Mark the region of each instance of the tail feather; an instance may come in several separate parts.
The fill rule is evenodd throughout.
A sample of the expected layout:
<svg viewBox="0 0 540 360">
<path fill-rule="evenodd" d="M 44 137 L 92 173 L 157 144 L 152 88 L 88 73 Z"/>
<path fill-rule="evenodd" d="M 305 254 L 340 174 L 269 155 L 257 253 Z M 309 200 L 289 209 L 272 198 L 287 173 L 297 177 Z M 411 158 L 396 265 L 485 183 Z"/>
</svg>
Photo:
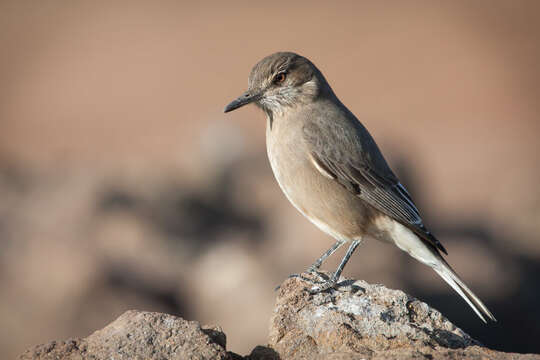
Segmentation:
<svg viewBox="0 0 540 360">
<path fill-rule="evenodd" d="M 460 295 L 483 321 L 486 322 L 484 315 L 492 321 L 496 321 L 496 319 L 493 315 L 483 303 L 464 283 L 450 266 L 444 259 L 440 258 L 440 266 L 434 266 L 433 269 Z"/>
<path fill-rule="evenodd" d="M 492 321 L 496 321 L 496 319 L 479 298 L 467 287 L 450 266 L 442 257 L 436 247 L 423 241 L 414 233 L 409 229 L 396 221 L 383 218 L 383 222 L 378 225 L 389 231 L 394 242 L 399 248 L 408 253 L 416 259 L 434 269 L 468 304 L 483 321 L 486 322 L 486 317 Z"/>
</svg>

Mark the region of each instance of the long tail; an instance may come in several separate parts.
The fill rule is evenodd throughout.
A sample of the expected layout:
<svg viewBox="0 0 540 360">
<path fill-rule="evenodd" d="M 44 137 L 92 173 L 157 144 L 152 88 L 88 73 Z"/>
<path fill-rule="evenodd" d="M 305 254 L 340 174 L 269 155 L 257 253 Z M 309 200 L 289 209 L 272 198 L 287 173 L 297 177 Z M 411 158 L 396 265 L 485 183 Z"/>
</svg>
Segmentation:
<svg viewBox="0 0 540 360">
<path fill-rule="evenodd" d="M 438 264 L 432 268 L 462 297 L 482 320 L 482 321 L 486 322 L 484 315 L 492 321 L 496 321 L 496 319 L 481 300 L 469 289 L 445 260 L 439 256 L 439 264 Z"/>
<path fill-rule="evenodd" d="M 481 319 L 486 323 L 486 317 L 495 322 L 496 319 L 479 298 L 468 288 L 451 267 L 442 257 L 436 247 L 428 245 L 409 229 L 394 220 L 389 226 L 393 241 L 399 248 L 408 253 L 416 259 L 434 269 L 468 304 Z"/>
</svg>

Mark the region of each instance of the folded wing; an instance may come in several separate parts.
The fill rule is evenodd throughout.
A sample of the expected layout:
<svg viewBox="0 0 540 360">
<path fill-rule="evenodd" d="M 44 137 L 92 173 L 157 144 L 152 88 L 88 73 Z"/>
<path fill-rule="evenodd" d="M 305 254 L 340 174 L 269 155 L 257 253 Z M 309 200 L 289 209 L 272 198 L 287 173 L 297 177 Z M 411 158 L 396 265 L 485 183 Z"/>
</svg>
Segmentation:
<svg viewBox="0 0 540 360">
<path fill-rule="evenodd" d="M 409 228 L 423 240 L 430 245 L 446 254 L 446 250 L 443 246 L 425 227 L 417 209 L 410 195 L 388 166 L 377 146 L 367 131 L 357 120 L 357 124 L 348 124 L 350 128 L 344 128 L 343 124 L 308 122 L 303 129 L 304 140 L 308 146 L 311 158 L 316 168 L 326 176 L 330 176 L 351 192 L 378 210 Z"/>
</svg>

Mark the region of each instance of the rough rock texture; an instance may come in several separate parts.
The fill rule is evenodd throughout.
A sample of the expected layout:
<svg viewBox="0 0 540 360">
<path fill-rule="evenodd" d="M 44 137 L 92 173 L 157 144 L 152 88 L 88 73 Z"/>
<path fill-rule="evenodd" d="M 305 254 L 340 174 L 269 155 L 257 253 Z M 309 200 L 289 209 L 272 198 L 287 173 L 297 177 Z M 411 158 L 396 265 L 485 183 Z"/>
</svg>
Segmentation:
<svg viewBox="0 0 540 360">
<path fill-rule="evenodd" d="M 225 350 L 226 342 L 225 334 L 218 328 L 202 328 L 199 323 L 192 321 L 187 321 L 181 318 L 166 314 L 134 311 L 127 311 L 116 320 L 104 328 L 95 332 L 87 338 L 62 341 L 54 341 L 45 345 L 40 345 L 24 353 L 20 359 L 166 359 L 195 359 L 199 360 L 208 359 L 235 359 L 235 355 L 229 353 Z"/>
<path fill-rule="evenodd" d="M 524 355 L 503 353 L 489 350 L 453 324 L 435 309 L 401 291 L 388 289 L 381 285 L 372 285 L 360 280 L 356 281 L 341 279 L 338 289 L 312 295 L 308 290 L 313 285 L 298 278 L 290 278 L 281 285 L 270 327 L 269 345 L 284 359 L 403 359 L 422 358 L 453 359 L 457 358 L 478 359 L 540 359 L 540 355 Z"/>
<path fill-rule="evenodd" d="M 265 360 L 320 359 L 349 360 L 374 359 L 540 359 L 540 355 L 526 355 L 497 352 L 484 347 L 450 322 L 436 310 L 400 291 L 388 289 L 381 285 L 371 285 L 363 281 L 342 280 L 338 289 L 312 295 L 309 291 L 311 284 L 299 278 L 289 278 L 281 285 L 270 327 L 269 345 L 256 347 L 244 358 L 226 350 L 226 338 L 220 328 L 203 328 L 197 323 L 166 314 L 132 311 L 128 311 L 111 324 L 86 338 L 39 345 L 23 354 L 20 359 L 196 359 Z"/>
</svg>

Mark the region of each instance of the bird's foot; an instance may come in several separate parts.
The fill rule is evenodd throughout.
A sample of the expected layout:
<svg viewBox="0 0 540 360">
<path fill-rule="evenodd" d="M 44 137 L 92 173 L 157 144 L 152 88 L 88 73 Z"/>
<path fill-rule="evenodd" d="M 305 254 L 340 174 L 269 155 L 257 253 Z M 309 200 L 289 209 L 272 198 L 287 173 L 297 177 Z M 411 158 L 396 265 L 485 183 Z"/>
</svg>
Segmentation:
<svg viewBox="0 0 540 360">
<path fill-rule="evenodd" d="M 329 277 L 325 274 L 315 270 L 313 271 L 309 271 L 305 273 L 297 274 L 292 274 L 287 277 L 290 278 L 297 278 L 301 280 L 309 283 L 316 286 L 320 286 L 328 282 L 329 281 Z M 276 292 L 280 287 L 280 285 L 279 285 L 275 288 Z"/>
<path fill-rule="evenodd" d="M 329 278 L 326 274 L 316 271 L 312 271 L 314 272 L 308 272 L 300 274 L 292 274 L 287 277 L 290 278 L 298 278 L 306 282 L 313 284 L 322 284 L 327 282 Z"/>
<path fill-rule="evenodd" d="M 337 285 L 337 281 L 338 280 L 333 277 L 329 279 L 317 285 L 316 285 L 309 289 L 310 294 L 315 294 L 323 292 L 335 287 Z"/>
<path fill-rule="evenodd" d="M 310 266 L 306 271 L 306 272 L 310 274 L 313 273 L 318 273 L 319 269 L 322 263 L 316 262 Z"/>
<path fill-rule="evenodd" d="M 328 275 L 324 273 L 319 271 L 321 264 L 321 262 L 317 261 L 308 268 L 306 269 L 305 273 L 312 277 L 316 277 L 316 280 L 303 276 L 303 275 L 299 277 L 305 280 L 314 284 L 320 284 L 325 283 L 329 280 L 329 276 Z"/>
</svg>

